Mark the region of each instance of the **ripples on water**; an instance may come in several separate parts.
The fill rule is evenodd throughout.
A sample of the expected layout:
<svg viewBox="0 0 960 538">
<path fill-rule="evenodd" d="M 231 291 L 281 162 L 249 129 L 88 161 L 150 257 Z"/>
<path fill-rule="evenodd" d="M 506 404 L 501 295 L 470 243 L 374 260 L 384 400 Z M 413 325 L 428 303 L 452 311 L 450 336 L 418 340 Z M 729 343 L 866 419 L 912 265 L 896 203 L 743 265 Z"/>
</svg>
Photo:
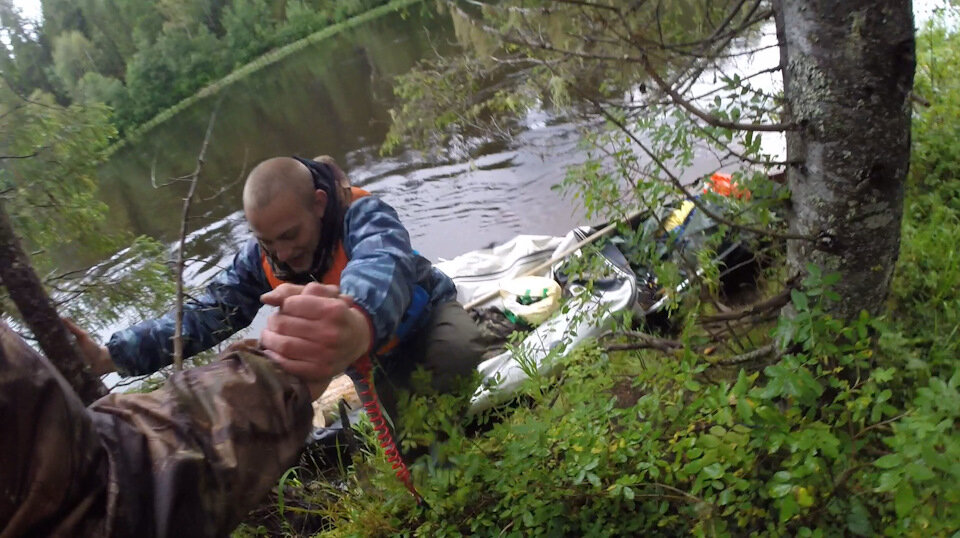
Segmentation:
<svg viewBox="0 0 960 538">
<path fill-rule="evenodd" d="M 487 246 L 493 242 L 502 242 L 520 233 L 558 235 L 581 223 L 582 213 L 571 201 L 563 199 L 552 187 L 564 178 L 565 167 L 582 159 L 573 127 L 568 124 L 559 124 L 523 133 L 514 148 L 487 154 L 465 162 L 442 164 L 412 169 L 395 161 L 386 161 L 374 166 L 354 168 L 351 172 L 352 180 L 378 195 L 397 209 L 410 234 L 415 247 L 432 260 L 452 257 L 467 251 Z"/>
</svg>

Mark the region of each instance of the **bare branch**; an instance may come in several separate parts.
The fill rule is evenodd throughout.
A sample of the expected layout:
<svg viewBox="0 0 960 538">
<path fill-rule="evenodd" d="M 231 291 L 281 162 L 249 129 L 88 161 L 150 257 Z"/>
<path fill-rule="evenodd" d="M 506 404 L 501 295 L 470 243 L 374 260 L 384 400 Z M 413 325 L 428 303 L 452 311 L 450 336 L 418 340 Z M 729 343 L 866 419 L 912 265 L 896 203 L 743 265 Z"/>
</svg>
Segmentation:
<svg viewBox="0 0 960 538">
<path fill-rule="evenodd" d="M 773 14 L 772 10 L 764 12 L 761 16 L 756 19 L 751 19 L 761 4 L 761 0 L 757 0 L 744 17 L 744 23 L 730 31 L 726 31 L 730 24 L 746 2 L 746 0 L 739 0 L 738 4 L 728 13 L 726 17 L 710 36 L 694 41 L 667 44 L 663 42 L 662 47 L 667 50 L 673 50 L 679 52 L 679 49 L 688 48 L 698 48 L 701 50 L 694 54 L 705 54 L 708 47 L 717 43 L 729 41 L 728 37 L 739 35 L 747 28 L 760 20 L 766 20 Z"/>
<path fill-rule="evenodd" d="M 927 99 L 915 93 L 915 91 L 910 91 L 909 96 L 910 100 L 926 108 L 928 108 L 932 106 L 931 102 Z"/>
<path fill-rule="evenodd" d="M 593 9 L 608 10 L 619 14 L 621 13 L 620 8 L 612 6 L 600 4 L 583 0 L 554 0 L 555 3 L 573 5 L 591 8 Z"/>
<path fill-rule="evenodd" d="M 156 179 L 156 154 L 151 164 L 150 177 L 151 184 L 154 189 L 157 189 L 171 185 L 175 181 L 169 181 L 165 183 L 158 185 Z"/>
<path fill-rule="evenodd" d="M 752 351 L 728 358 L 714 361 L 711 361 L 713 365 L 735 365 L 750 362 L 776 354 L 776 343 L 770 343 Z"/>
<path fill-rule="evenodd" d="M 865 428 L 853 436 L 853 441 L 861 437 L 871 430 L 877 429 L 882 427 L 893 423 L 908 415 L 910 412 L 906 412 L 891 418 L 871 425 Z"/>
<path fill-rule="evenodd" d="M 47 145 L 36 150 L 32 153 L 23 155 L 0 155 L 0 161 L 7 160 L 12 160 L 27 159 L 35 157 L 43 150 L 47 149 Z"/>
<path fill-rule="evenodd" d="M 191 176 L 191 182 L 189 191 L 184 201 L 179 240 L 178 258 L 176 268 L 177 285 L 176 306 L 176 322 L 173 340 L 174 348 L 174 364 L 177 371 L 182 370 L 183 356 L 183 343 L 182 330 L 184 310 L 184 292 L 183 277 L 185 241 L 189 211 L 201 171 L 205 163 L 205 156 L 211 137 L 221 99 L 217 103 L 211 115 L 197 161 L 196 167 Z"/>
</svg>

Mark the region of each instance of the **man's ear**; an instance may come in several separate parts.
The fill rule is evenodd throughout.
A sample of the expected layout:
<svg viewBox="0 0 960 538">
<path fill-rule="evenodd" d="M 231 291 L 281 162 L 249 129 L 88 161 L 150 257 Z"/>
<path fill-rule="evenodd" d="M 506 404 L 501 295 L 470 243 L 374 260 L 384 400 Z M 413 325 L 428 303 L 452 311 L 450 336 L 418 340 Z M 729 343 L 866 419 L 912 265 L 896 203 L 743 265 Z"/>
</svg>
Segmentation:
<svg viewBox="0 0 960 538">
<path fill-rule="evenodd" d="M 325 211 L 327 203 L 327 193 L 322 190 L 315 190 L 314 209 L 315 214 L 319 218 L 323 218 Z"/>
</svg>

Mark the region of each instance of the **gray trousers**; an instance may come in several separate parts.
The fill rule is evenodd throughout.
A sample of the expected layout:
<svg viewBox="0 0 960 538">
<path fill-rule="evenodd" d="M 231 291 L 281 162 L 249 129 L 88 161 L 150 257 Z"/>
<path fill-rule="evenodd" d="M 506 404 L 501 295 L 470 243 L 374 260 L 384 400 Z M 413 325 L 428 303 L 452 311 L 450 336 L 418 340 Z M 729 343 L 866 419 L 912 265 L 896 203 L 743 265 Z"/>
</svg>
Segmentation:
<svg viewBox="0 0 960 538">
<path fill-rule="evenodd" d="M 411 388 L 411 375 L 419 366 L 431 373 L 431 389 L 441 393 L 449 392 L 458 386 L 458 381 L 473 374 L 481 359 L 483 348 L 480 341 L 481 334 L 476 324 L 458 302 L 447 302 L 434 307 L 426 326 L 390 353 L 374 358 L 374 386 L 382 407 L 396 424 L 398 392 Z M 347 370 L 360 393 L 363 388 L 363 382 L 355 371 Z"/>
</svg>

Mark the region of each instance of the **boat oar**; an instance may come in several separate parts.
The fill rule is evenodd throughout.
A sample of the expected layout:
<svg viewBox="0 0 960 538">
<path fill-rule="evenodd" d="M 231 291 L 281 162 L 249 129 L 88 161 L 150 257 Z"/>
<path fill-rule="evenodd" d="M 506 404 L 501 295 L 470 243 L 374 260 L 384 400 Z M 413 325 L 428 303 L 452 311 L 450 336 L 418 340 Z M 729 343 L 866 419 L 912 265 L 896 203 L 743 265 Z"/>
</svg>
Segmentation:
<svg viewBox="0 0 960 538">
<path fill-rule="evenodd" d="M 649 211 L 649 209 L 634 212 L 624 218 L 611 223 L 548 260 L 532 268 L 517 276 L 520 277 L 532 275 L 541 271 L 561 261 L 582 248 L 594 242 L 598 239 L 607 235 L 612 231 L 620 224 L 631 220 Z M 469 309 L 474 308 L 498 296 L 501 291 L 495 290 L 484 295 L 469 302 L 464 305 L 464 309 Z"/>
</svg>

